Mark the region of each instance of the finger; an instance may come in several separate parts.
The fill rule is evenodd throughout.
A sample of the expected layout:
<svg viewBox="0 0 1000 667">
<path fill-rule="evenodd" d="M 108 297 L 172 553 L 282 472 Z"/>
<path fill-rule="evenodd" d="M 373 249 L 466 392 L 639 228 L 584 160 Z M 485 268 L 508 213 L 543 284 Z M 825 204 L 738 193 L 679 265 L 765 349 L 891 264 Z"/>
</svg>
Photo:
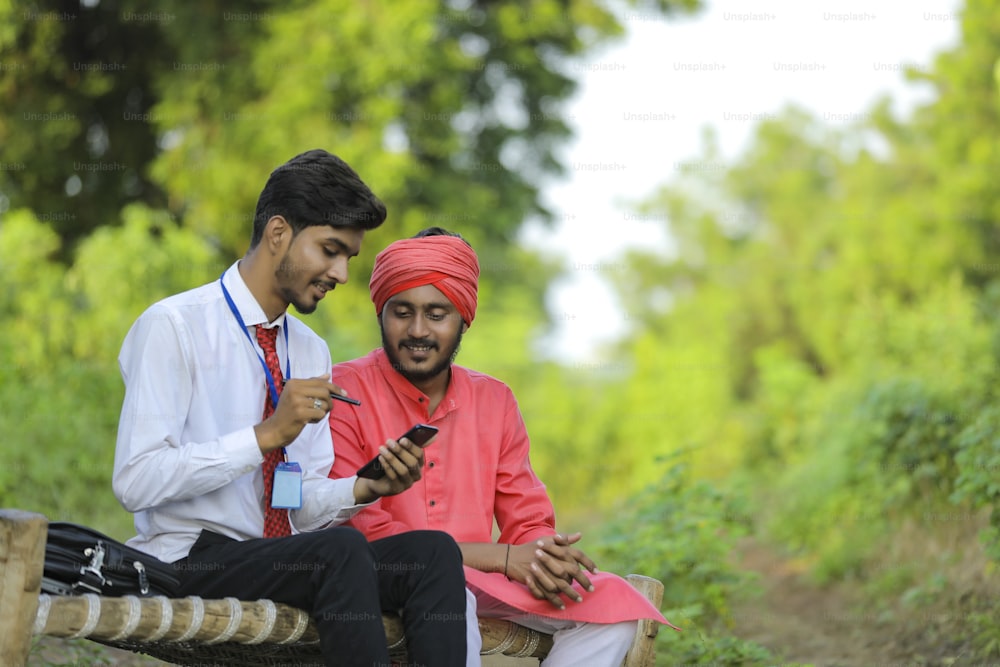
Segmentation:
<svg viewBox="0 0 1000 667">
<path fill-rule="evenodd" d="M 424 459 L 423 450 L 405 438 L 397 442 L 395 441 L 387 441 L 386 445 L 406 464 L 408 468 L 419 468 L 423 466 Z"/>
<path fill-rule="evenodd" d="M 588 571 L 592 573 L 597 573 L 597 568 L 596 563 L 584 553 L 578 550 L 573 550 L 573 558 Z"/>
<path fill-rule="evenodd" d="M 548 553 L 563 560 L 567 560 L 571 559 L 592 573 L 596 573 L 597 569 L 596 564 L 582 551 L 576 548 L 568 548 L 559 544 L 560 541 L 570 544 L 574 543 L 579 540 L 581 533 L 576 533 L 570 536 L 554 535 L 552 541 L 540 540 L 536 543 Z"/>
<path fill-rule="evenodd" d="M 550 540 L 540 540 L 535 543 L 547 556 L 567 564 L 567 572 L 579 568 L 580 564 L 577 559 L 577 555 L 583 557 L 583 553 L 578 550 L 565 546 L 561 546 Z"/>
<path fill-rule="evenodd" d="M 401 461 L 413 472 L 418 473 L 424 466 L 424 451 L 415 445 L 410 444 L 408 440 L 402 440 L 391 449 Z"/>
<path fill-rule="evenodd" d="M 311 390 L 318 394 L 321 393 L 328 393 L 332 389 L 340 389 L 329 381 L 330 375 L 324 375 L 307 378 L 296 378 L 283 380 L 283 383 L 286 388 L 303 388 Z"/>
<path fill-rule="evenodd" d="M 385 459 L 391 463 L 387 464 L 397 472 L 399 479 L 404 482 L 409 482 L 407 486 L 422 478 L 422 471 L 423 459 L 416 457 L 409 453 L 395 441 L 389 440 L 380 449 Z"/>
<path fill-rule="evenodd" d="M 560 549 L 559 554 L 552 554 L 546 546 L 545 550 L 540 549 L 536 550 L 536 557 L 545 564 L 547 568 L 557 576 L 566 580 L 577 580 L 586 591 L 593 592 L 594 587 L 586 573 L 580 566 L 582 565 L 590 571 L 595 573 L 596 567 L 592 560 L 582 552 L 576 549 Z"/>
<path fill-rule="evenodd" d="M 569 563 L 555 559 L 539 549 L 535 551 L 535 556 L 548 572 L 557 587 L 570 598 L 577 602 L 583 602 L 582 595 L 569 584 L 574 579 L 579 580 L 575 574 L 581 572 L 575 561 Z M 589 584 L 589 580 L 587 584 L 581 583 L 586 588 Z"/>
<path fill-rule="evenodd" d="M 530 574 L 525 576 L 525 584 L 535 599 L 546 599 L 546 595 L 537 584 L 532 576 Z"/>
<path fill-rule="evenodd" d="M 300 388 L 318 396 L 323 395 L 337 394 L 343 396 L 347 396 L 348 392 L 337 384 L 330 382 L 330 374 L 302 379 L 293 379 L 285 380 L 284 384 L 286 388 L 294 386 Z"/>
<path fill-rule="evenodd" d="M 572 561 L 572 566 L 567 571 L 570 576 L 578 581 L 587 591 L 594 591 L 593 586 L 588 577 L 586 572 L 596 573 L 597 569 L 596 564 L 585 554 L 581 551 L 573 549 L 566 553 Z"/>
<path fill-rule="evenodd" d="M 530 570 L 533 573 L 540 588 L 550 594 L 557 594 L 562 590 L 557 582 L 562 581 L 559 577 L 554 575 L 543 566 L 536 562 L 530 564 Z"/>
<path fill-rule="evenodd" d="M 324 383 L 327 393 L 331 393 L 336 394 L 342 396 L 348 396 L 348 393 L 345 389 L 338 385 L 329 381 L 330 375 L 326 375 L 317 379 L 322 379 Z"/>
<path fill-rule="evenodd" d="M 595 589 L 585 570 L 577 568 L 572 573 L 572 578 L 576 580 L 583 588 L 589 592 L 594 592 Z"/>
<path fill-rule="evenodd" d="M 396 452 L 394 452 L 390 446 L 383 445 L 379 450 L 383 466 L 387 473 L 391 471 L 395 473 L 393 477 L 397 479 L 410 475 L 410 468 L 400 458 Z"/>
<path fill-rule="evenodd" d="M 283 388 L 279 397 L 279 407 L 283 401 L 286 404 L 290 403 L 299 408 L 308 420 L 315 420 L 316 414 L 310 414 L 310 410 L 319 410 L 324 414 L 330 411 L 331 403 L 330 394 L 325 383 L 317 383 L 311 379 L 303 379 L 297 380 L 293 379 L 282 382 Z"/>
<path fill-rule="evenodd" d="M 561 610 L 565 609 L 565 604 L 559 595 L 560 589 L 542 570 L 542 568 L 536 563 L 531 563 L 531 570 L 539 589 L 542 594 L 542 598 L 546 599 Z"/>
</svg>

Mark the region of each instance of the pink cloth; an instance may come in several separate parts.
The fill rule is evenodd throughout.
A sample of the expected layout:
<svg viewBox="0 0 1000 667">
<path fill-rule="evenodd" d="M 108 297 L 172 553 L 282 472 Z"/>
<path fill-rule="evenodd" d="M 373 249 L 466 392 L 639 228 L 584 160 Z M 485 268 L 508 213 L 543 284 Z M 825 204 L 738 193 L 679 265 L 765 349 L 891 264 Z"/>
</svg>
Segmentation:
<svg viewBox="0 0 1000 667">
<path fill-rule="evenodd" d="M 425 237 L 401 239 L 391 244 L 377 255 L 369 285 L 371 297 L 375 306 L 376 314 L 380 315 L 387 300 L 396 294 L 412 288 L 430 284 L 436 287 L 456 308 L 467 325 L 471 325 L 475 317 L 478 300 L 478 281 L 480 270 L 477 256 L 469 244 L 460 238 L 449 236 L 429 236 Z"/>
<path fill-rule="evenodd" d="M 332 380 L 362 402 L 363 408 L 335 404 L 330 421 L 336 457 L 330 477 L 348 477 L 377 454 L 377 448 L 389 438 L 398 438 L 414 423 L 425 422 L 440 428 L 437 439 L 427 447 L 422 479 L 401 495 L 384 497 L 348 522 L 375 540 L 409 530 L 432 529 L 447 531 L 459 542 L 492 542 L 494 516 L 500 531 L 498 543 L 520 544 L 556 533 L 553 507 L 544 486 L 529 466 L 529 439 L 515 399 L 508 386 L 491 377 L 453 364 L 448 392 L 432 415 L 427 415 L 428 398 L 392 368 L 381 348 L 362 358 L 333 366 Z M 591 576 L 595 592 L 583 592 L 584 602 L 569 601 L 562 612 L 544 600 L 536 600 L 524 584 L 509 581 L 501 574 L 487 574 L 466 567 L 467 583 L 514 607 L 545 617 L 587 622 L 610 623 L 647 618 L 670 624 L 651 603 L 619 576 L 603 573 Z"/>
</svg>

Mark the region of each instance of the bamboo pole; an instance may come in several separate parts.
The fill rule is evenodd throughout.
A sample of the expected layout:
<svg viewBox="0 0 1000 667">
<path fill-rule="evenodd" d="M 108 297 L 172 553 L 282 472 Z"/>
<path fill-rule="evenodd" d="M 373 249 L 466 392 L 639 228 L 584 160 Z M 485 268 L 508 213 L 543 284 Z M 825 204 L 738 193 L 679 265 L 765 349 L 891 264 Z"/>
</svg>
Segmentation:
<svg viewBox="0 0 1000 667">
<path fill-rule="evenodd" d="M 318 640 L 317 631 L 305 611 L 268 601 L 206 600 L 191 597 L 174 599 L 158 598 L 79 596 L 51 596 L 43 594 L 34 630 L 36 634 L 67 638 L 85 637 L 96 640 L 113 641 L 121 640 L 207 643 L 235 642 L 247 644 L 313 642 Z M 480 619 L 479 624 L 483 639 L 483 652 L 526 657 L 544 657 L 551 648 L 551 637 L 500 619 Z M 388 645 L 393 646 L 403 641 L 403 627 L 398 617 L 386 614 L 383 619 Z"/>
<path fill-rule="evenodd" d="M 47 521 L 43 515 L 0 508 L 0 637 L 0 665 L 25 665 L 33 634 L 61 637 L 85 637 L 101 641 L 165 642 L 261 644 L 315 643 L 318 639 L 316 628 L 305 611 L 266 600 L 240 601 L 234 598 L 207 600 L 195 597 L 175 599 L 155 598 L 39 595 L 43 567 Z M 504 620 L 480 618 L 478 623 L 483 640 L 482 653 L 524 657 L 545 658 L 551 649 L 553 637 Z M 639 623 L 633 644 L 626 657 L 624 667 L 652 667 L 655 663 L 655 639 L 660 625 L 648 619 Z M 664 586 L 658 580 L 632 573 L 624 577 L 658 608 L 662 600 Z M 404 650 L 403 625 L 398 617 L 386 614 L 383 619 L 388 644 L 394 651 Z"/>
<path fill-rule="evenodd" d="M 478 619 L 482 642 L 481 655 L 492 655 L 499 654 L 515 657 L 530 657 L 545 658 L 551 649 L 553 641 L 551 636 L 505 620 L 489 618 Z"/>
<path fill-rule="evenodd" d="M 47 519 L 42 515 L 11 509 L 0 509 L 0 665 L 25 665 L 31 644 L 32 622 L 35 617 L 44 563 L 44 552 L 47 529 Z"/>
</svg>

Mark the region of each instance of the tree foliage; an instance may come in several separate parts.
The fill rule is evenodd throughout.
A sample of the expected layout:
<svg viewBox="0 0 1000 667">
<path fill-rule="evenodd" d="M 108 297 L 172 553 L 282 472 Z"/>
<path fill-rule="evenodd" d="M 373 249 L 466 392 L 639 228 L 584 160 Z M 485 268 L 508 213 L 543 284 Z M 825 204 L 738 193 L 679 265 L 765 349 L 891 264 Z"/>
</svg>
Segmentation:
<svg viewBox="0 0 1000 667">
<path fill-rule="evenodd" d="M 128 521 L 107 490 L 121 389 L 113 360 L 134 316 L 157 298 L 215 278 L 246 246 L 255 197 L 270 169 L 302 150 L 322 145 L 346 158 L 389 204 L 390 220 L 368 238 L 350 284 L 308 320 L 330 343 L 335 360 L 360 355 L 379 342 L 365 286 L 375 249 L 431 224 L 461 231 L 478 249 L 483 268 L 480 312 L 459 359 L 513 385 L 533 438 L 533 463 L 553 494 L 565 529 L 587 526 L 613 507 L 617 524 L 603 530 L 603 556 L 613 565 L 658 572 L 671 582 L 666 603 L 700 628 L 723 628 L 731 599 L 746 585 L 724 560 L 743 531 L 758 531 L 796 551 L 822 580 L 863 572 L 875 549 L 903 515 L 927 523 L 942 506 L 973 511 L 995 507 L 1000 449 L 995 401 L 1000 343 L 1000 187 L 1000 0 L 969 0 L 962 12 L 962 43 L 910 78 L 934 91 L 933 100 L 902 116 L 882 99 L 858 126 L 831 128 L 805 109 L 789 108 L 758 125 L 746 150 L 728 160 L 709 134 L 695 164 L 726 164 L 726 169 L 684 170 L 640 206 L 645 218 L 661 221 L 675 248 L 670 254 L 633 251 L 610 274 L 632 327 L 623 339 L 584 364 L 537 363 L 531 344 L 546 325 L 543 293 L 559 269 L 514 242 L 526 218 L 546 216 L 538 188 L 561 169 L 557 149 L 569 135 L 561 109 L 576 85 L 565 66 L 623 31 L 611 11 L 595 0 L 537 2 L 279 3 L 161 3 L 154 11 L 130 0 L 50 1 L 21 6 L 0 3 L 0 310 L 0 353 L 10 381 L 1 391 L 9 464 L 0 469 L 0 500 L 127 536 Z M 768 662 L 754 647 L 681 641 L 671 658 Z M 999 554 L 1000 520 L 994 511 L 988 547 Z M 686 0 L 655 4 L 664 13 L 696 7 Z"/>
<path fill-rule="evenodd" d="M 73 440 L 97 479 L 107 482 L 120 392 L 115 356 L 129 324 L 145 306 L 163 296 L 213 279 L 246 248 L 257 194 L 270 170 L 298 152 L 321 145 L 344 157 L 388 204 L 391 218 L 370 236 L 352 272 L 356 284 L 337 291 L 335 307 L 319 309 L 309 323 L 330 342 L 335 360 L 358 356 L 379 343 L 365 284 L 375 252 L 390 241 L 433 224 L 461 231 L 478 249 L 483 271 L 477 333 L 466 340 L 462 360 L 517 384 L 534 377 L 531 341 L 545 325 L 544 290 L 559 268 L 514 243 L 525 219 L 546 219 L 538 188 L 562 169 L 556 150 L 569 136 L 562 107 L 576 86 L 571 63 L 623 34 L 623 27 L 605 4 L 592 0 L 515 3 L 422 1 L 391 5 L 333 1 L 280 3 L 269 1 L 143 4 L 128 0 L 41 0 L 27 3 L 0 3 L 0 128 L 0 243 L 4 364 L 20 378 L 19 393 L 48 397 L 37 408 L 12 400 L 10 442 L 46 441 L 42 451 L 61 452 Z M 124 527 L 122 517 L 111 519 L 104 501 L 54 506 L 44 502 L 37 508 L 57 515 L 71 506 L 80 516 Z M 17 504 L 35 474 L 25 457 L 0 493 L 6 504 Z M 94 424 L 57 435 L 45 406 L 83 406 L 72 418 Z M 102 389 L 77 398 L 61 380 L 76 372 Z M 658 0 L 651 6 L 665 14 L 697 8 L 696 0 Z"/>
<path fill-rule="evenodd" d="M 912 76 L 933 87 L 935 97 L 906 117 L 895 116 L 887 99 L 876 104 L 867 123 L 833 130 L 807 111 L 792 107 L 758 125 L 747 148 L 722 170 L 693 170 L 674 179 L 642 206 L 648 220 L 660 220 L 677 246 L 671 256 L 634 251 L 613 276 L 635 330 L 608 355 L 628 371 L 626 382 L 603 395 L 614 404 L 592 416 L 604 460 L 628 462 L 622 473 L 636 480 L 656 479 L 649 461 L 680 450 L 700 476 L 742 481 L 754 490 L 754 518 L 769 534 L 812 559 L 819 577 L 839 577 L 863 565 L 890 527 L 903 515 L 932 516 L 950 499 L 964 508 L 994 507 L 996 446 L 994 399 L 997 379 L 997 265 L 989 260 L 997 250 L 1000 98 L 996 73 L 1000 55 L 1000 2 L 972 0 L 962 13 L 963 45 L 938 57 L 930 71 Z M 695 163 L 714 164 L 721 159 L 710 135 Z M 659 419 L 617 419 L 630 412 L 655 414 Z M 614 488 L 593 477 L 600 490 Z"/>
</svg>

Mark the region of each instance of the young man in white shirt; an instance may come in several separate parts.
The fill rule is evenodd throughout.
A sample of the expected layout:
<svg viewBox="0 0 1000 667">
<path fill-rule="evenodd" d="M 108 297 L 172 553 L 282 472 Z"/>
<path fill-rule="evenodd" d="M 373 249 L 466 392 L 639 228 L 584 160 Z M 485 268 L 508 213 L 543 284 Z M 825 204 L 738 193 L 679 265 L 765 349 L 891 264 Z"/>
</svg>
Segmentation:
<svg viewBox="0 0 1000 667">
<path fill-rule="evenodd" d="M 162 300 L 141 315 L 127 334 L 118 359 L 126 388 L 117 441 L 113 486 L 117 498 L 135 517 L 137 536 L 128 543 L 176 566 L 184 595 L 275 600 L 310 611 L 319 632 L 324 658 L 329 665 L 388 665 L 389 660 L 381 618 L 383 609 L 401 612 L 411 661 L 441 667 L 466 664 L 465 591 L 460 551 L 452 538 L 440 531 L 417 531 L 369 543 L 357 530 L 339 525 L 380 497 L 403 492 L 422 476 L 423 452 L 408 441 L 387 441 L 381 451 L 387 475 L 381 479 L 328 479 L 333 450 L 327 418 L 329 410 L 365 410 L 335 399 L 344 391 L 330 382 L 331 357 L 325 342 L 286 310 L 290 303 L 301 313 L 311 313 L 328 292 L 348 280 L 348 260 L 358 254 L 365 231 L 384 222 L 386 208 L 345 162 L 323 150 L 305 152 L 273 171 L 259 198 L 249 251 L 214 282 Z"/>
</svg>

